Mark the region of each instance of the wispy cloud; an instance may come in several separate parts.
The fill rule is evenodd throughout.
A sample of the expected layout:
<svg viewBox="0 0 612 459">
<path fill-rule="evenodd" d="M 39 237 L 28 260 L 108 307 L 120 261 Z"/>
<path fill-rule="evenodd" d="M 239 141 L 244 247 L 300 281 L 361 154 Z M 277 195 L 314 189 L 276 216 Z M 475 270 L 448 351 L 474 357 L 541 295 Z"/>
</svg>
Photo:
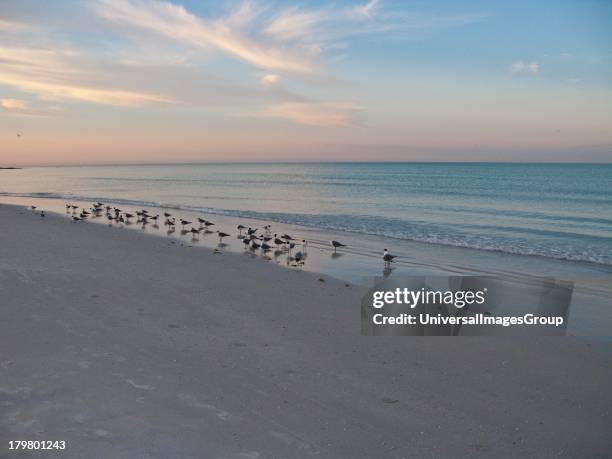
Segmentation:
<svg viewBox="0 0 612 459">
<path fill-rule="evenodd" d="M 366 3 L 358 5 L 348 9 L 345 14 L 350 18 L 359 20 L 372 18 L 380 5 L 380 0 L 371 0 Z"/>
<path fill-rule="evenodd" d="M 535 74 L 539 73 L 540 69 L 540 64 L 534 61 L 532 62 L 526 62 L 522 60 L 512 62 L 510 69 L 512 73 L 526 73 Z"/>
<path fill-rule="evenodd" d="M 263 76 L 260 80 L 260 84 L 265 87 L 270 87 L 276 85 L 280 80 L 280 76 L 275 74 L 268 74 Z"/>
<path fill-rule="evenodd" d="M 5 99 L 0 99 L 0 107 L 1 107 L 7 110 L 24 110 L 26 107 L 25 101 L 18 99 L 14 99 L 9 98 Z"/>
<path fill-rule="evenodd" d="M 64 49 L 12 48 L 0 47 L 0 60 L 3 64 L 0 68 L 0 83 L 15 87 L 25 92 L 36 94 L 44 99 L 73 99 L 102 104 L 133 107 L 160 104 L 176 103 L 177 101 L 168 97 L 112 87 L 107 88 L 102 85 L 87 84 L 85 81 L 93 78 L 85 70 L 73 64 L 72 59 L 80 56 L 78 52 Z M 109 86 L 112 79 L 108 74 Z"/>
<path fill-rule="evenodd" d="M 340 127 L 349 125 L 355 113 L 362 108 L 352 103 L 342 102 L 291 102 L 278 104 L 270 107 L 264 112 L 264 116 L 286 119 L 301 124 L 323 127 Z"/>
<path fill-rule="evenodd" d="M 255 15 L 247 9 L 239 9 L 233 15 L 213 21 L 201 18 L 189 12 L 182 6 L 160 1 L 100 0 L 96 10 L 103 17 L 111 21 L 158 33 L 180 42 L 199 47 L 214 47 L 264 69 L 300 73 L 313 73 L 317 66 L 298 50 L 276 46 L 252 39 L 245 35 L 236 24 L 243 26 Z"/>
</svg>

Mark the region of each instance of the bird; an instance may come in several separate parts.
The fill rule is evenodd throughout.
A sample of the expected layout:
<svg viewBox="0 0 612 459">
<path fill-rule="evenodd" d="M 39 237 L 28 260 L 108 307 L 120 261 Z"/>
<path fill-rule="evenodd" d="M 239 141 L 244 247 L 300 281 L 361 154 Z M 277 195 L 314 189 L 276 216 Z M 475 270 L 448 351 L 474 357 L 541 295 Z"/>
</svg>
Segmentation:
<svg viewBox="0 0 612 459">
<path fill-rule="evenodd" d="M 294 240 L 290 235 L 286 234 L 285 234 L 281 236 L 281 238 L 286 240 L 289 241 Z"/>
<path fill-rule="evenodd" d="M 390 254 L 386 248 L 385 247 L 383 254 L 383 259 L 385 263 L 391 263 L 397 257 L 395 256 Z"/>
<path fill-rule="evenodd" d="M 152 220 L 156 222 L 157 222 L 159 215 L 160 214 L 157 214 L 153 216 L 148 217 Z"/>
<path fill-rule="evenodd" d="M 309 242 L 304 239 L 302 239 L 301 243 L 302 247 L 302 251 L 305 253 L 306 253 L 308 244 L 308 243 Z"/>
<path fill-rule="evenodd" d="M 206 221 L 206 220 L 199 217 L 197 219 L 200 224 L 201 227 Z"/>
<path fill-rule="evenodd" d="M 334 240 L 333 240 L 331 241 L 330 242 L 331 246 L 334 247 L 334 252 L 336 252 L 337 248 L 342 247 L 346 247 L 346 245 Z"/>
<path fill-rule="evenodd" d="M 266 233 L 270 233 L 271 229 L 271 225 L 267 224 L 269 225 L 265 225 L 263 228 Z"/>
<path fill-rule="evenodd" d="M 245 237 L 242 241 L 246 249 L 248 247 L 250 243 L 250 239 L 246 238 Z"/>
<path fill-rule="evenodd" d="M 197 229 L 192 227 L 190 230 L 190 231 L 192 234 L 194 238 L 200 233 L 200 229 Z"/>
<path fill-rule="evenodd" d="M 42 217 L 45 217 L 46 215 L 43 209 L 40 213 L 41 218 Z"/>
<path fill-rule="evenodd" d="M 240 224 L 237 226 L 238 232 L 239 230 L 239 235 L 242 235 L 242 231 L 247 228 L 244 225 Z"/>
<path fill-rule="evenodd" d="M 73 221 L 77 222 L 82 220 L 81 218 L 76 216 L 72 216 Z"/>
<path fill-rule="evenodd" d="M 17 133 L 17 137 L 19 137 L 20 139 L 21 135 L 20 133 L 19 133 Z"/>
<path fill-rule="evenodd" d="M 256 233 L 257 229 L 257 228 L 252 229 L 254 228 L 249 227 L 247 230 L 247 234 L 250 236 L 254 235 Z"/>
<path fill-rule="evenodd" d="M 187 225 L 192 223 L 191 221 L 183 220 L 185 219 L 180 219 L 181 224 L 183 227 Z"/>
<path fill-rule="evenodd" d="M 222 239 L 225 237 L 229 236 L 229 234 L 219 231 L 217 231 L 217 233 L 219 237 L 220 242 L 222 242 Z"/>
<path fill-rule="evenodd" d="M 302 252 L 298 251 L 295 255 L 295 257 L 294 258 L 296 263 L 300 263 L 304 260 L 304 256 Z"/>
<path fill-rule="evenodd" d="M 268 251 L 269 250 L 273 248 L 268 244 L 265 242 L 264 241 L 261 245 L 261 247 L 264 251 Z"/>
<path fill-rule="evenodd" d="M 275 236 L 274 242 L 277 247 L 284 244 L 284 241 L 279 238 Z"/>
<path fill-rule="evenodd" d="M 204 223 L 204 225 L 207 227 L 216 225 L 214 223 L 206 220 Z"/>
<path fill-rule="evenodd" d="M 164 216 L 167 218 L 171 217 L 172 215 L 170 213 L 164 212 Z"/>
<path fill-rule="evenodd" d="M 257 240 L 251 240 L 251 247 L 255 250 L 260 248 L 262 246 L 255 241 Z"/>
<path fill-rule="evenodd" d="M 33 211 L 36 210 L 37 206 L 31 206 L 31 210 Z"/>
</svg>

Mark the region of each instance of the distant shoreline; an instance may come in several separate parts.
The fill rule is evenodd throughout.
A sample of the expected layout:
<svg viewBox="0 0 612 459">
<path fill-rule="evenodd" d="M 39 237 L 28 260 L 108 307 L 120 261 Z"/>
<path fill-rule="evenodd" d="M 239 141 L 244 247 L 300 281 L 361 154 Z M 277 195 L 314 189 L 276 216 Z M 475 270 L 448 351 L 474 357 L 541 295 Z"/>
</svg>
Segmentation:
<svg viewBox="0 0 612 459">
<path fill-rule="evenodd" d="M 21 169 L 23 168 L 17 167 L 0 167 L 0 170 L 16 170 Z"/>
</svg>

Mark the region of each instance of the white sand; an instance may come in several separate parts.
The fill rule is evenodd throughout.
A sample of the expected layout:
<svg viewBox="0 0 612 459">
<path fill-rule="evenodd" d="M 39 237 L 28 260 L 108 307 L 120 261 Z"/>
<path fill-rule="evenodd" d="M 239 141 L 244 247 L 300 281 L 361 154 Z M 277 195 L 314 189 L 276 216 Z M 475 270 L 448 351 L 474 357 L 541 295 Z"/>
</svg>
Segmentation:
<svg viewBox="0 0 612 459">
<path fill-rule="evenodd" d="M 360 336 L 360 299 L 364 289 L 313 274 L 284 268 L 246 256 L 187 247 L 164 238 L 98 225 L 73 223 L 55 214 L 43 219 L 22 208 L 0 204 L 0 457 L 11 457 L 8 440 L 67 440 L 64 453 L 45 453 L 40 457 L 113 458 L 221 457 L 226 458 L 286 457 L 405 457 L 414 456 L 581 457 L 608 456 L 612 450 L 612 342 L 570 338 L 381 338 Z"/>
</svg>

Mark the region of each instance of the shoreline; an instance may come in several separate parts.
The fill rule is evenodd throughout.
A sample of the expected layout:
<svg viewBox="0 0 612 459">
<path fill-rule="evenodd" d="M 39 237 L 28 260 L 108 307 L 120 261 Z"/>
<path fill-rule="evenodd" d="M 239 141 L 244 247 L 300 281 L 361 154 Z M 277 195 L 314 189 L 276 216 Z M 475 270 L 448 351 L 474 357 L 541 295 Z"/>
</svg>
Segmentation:
<svg viewBox="0 0 612 459">
<path fill-rule="evenodd" d="M 62 457 L 84 457 L 98 450 L 111 457 L 217 456 L 222 457 L 354 457 L 363 455 L 383 457 L 472 455 L 509 457 L 605 455 L 610 448 L 612 353 L 610 341 L 572 338 L 380 338 L 360 336 L 360 301 L 364 288 L 304 271 L 285 269 L 265 261 L 238 254 L 198 250 L 162 237 L 144 237 L 136 231 L 122 231 L 102 225 L 80 225 L 52 213 L 44 219 L 24 208 L 0 205 L 0 282 L 4 319 L 0 324 L 0 396 L 5 411 L 0 417 L 0 439 L 66 439 L 68 446 Z M 571 426 L 565 420 L 569 410 L 573 414 Z"/>
<path fill-rule="evenodd" d="M 355 284 L 370 286 L 376 278 L 392 275 L 490 275 L 527 281 L 532 277 L 555 278 L 575 283 L 569 332 L 574 335 L 597 336 L 609 336 L 612 325 L 612 312 L 608 306 L 612 296 L 612 267 L 591 263 L 494 252 L 461 247 L 442 246 L 412 241 L 396 242 L 395 246 L 386 245 L 391 241 L 380 237 L 325 230 L 288 224 L 272 223 L 274 232 L 292 234 L 298 241 L 305 237 L 309 242 L 307 257 L 304 264 L 298 268 L 293 266 L 286 252 L 272 252 L 265 256 L 245 251 L 243 244 L 235 236 L 235 227 L 239 223 L 249 226 L 261 226 L 264 221 L 175 209 L 146 206 L 119 206 L 133 212 L 141 207 L 162 215 L 164 211 L 195 221 L 197 217 L 203 216 L 216 222 L 214 229 L 219 229 L 231 234 L 219 248 L 217 235 L 211 234 L 192 239 L 190 234 L 181 235 L 180 227 L 172 234 L 168 234 L 161 221 L 156 229 L 150 225 L 142 229 L 140 225 L 112 225 L 114 229 L 128 229 L 164 237 L 169 237 L 184 244 L 213 249 L 217 248 L 234 253 L 262 258 L 271 263 L 316 274 L 323 274 Z M 71 216 L 65 212 L 64 200 L 52 198 L 10 198 L 0 196 L 0 202 L 23 206 L 33 204 L 64 217 Z M 390 269 L 386 268 L 380 259 L 383 247 L 390 247 L 391 252 L 400 256 Z M 340 240 L 349 246 L 335 253 L 328 244 L 331 239 Z M 102 216 L 82 223 L 86 225 L 93 223 L 107 225 L 106 217 Z M 70 201 L 85 207 L 91 206 L 91 202 Z M 301 250 L 298 243 L 295 250 Z"/>
<path fill-rule="evenodd" d="M 296 223 L 266 218 L 266 214 L 258 215 L 239 215 L 239 211 L 232 211 L 214 212 L 209 209 L 178 205 L 163 205 L 155 202 L 97 197 L 86 198 L 82 197 L 75 198 L 66 196 L 45 196 L 49 193 L 34 193 L 33 195 L 5 192 L 0 194 L 0 202 L 10 203 L 15 202 L 19 204 L 27 202 L 47 201 L 79 203 L 86 207 L 97 201 L 138 210 L 142 208 L 181 212 L 192 215 L 206 215 L 213 218 L 225 218 L 240 221 L 248 220 L 254 222 L 269 223 L 302 229 L 308 231 L 343 235 L 348 235 L 356 239 L 365 238 L 378 239 L 384 245 L 411 245 L 431 247 L 435 250 L 455 250 L 459 252 L 464 251 L 467 255 L 471 252 L 486 253 L 496 256 L 522 257 L 543 262 L 553 262 L 569 263 L 607 272 L 612 274 L 612 263 L 579 258 L 563 257 L 557 257 L 536 253 L 531 253 L 486 247 L 480 247 L 463 244 L 453 244 L 446 242 L 436 242 L 412 238 L 403 238 L 397 236 L 330 227 L 304 223 Z"/>
</svg>

